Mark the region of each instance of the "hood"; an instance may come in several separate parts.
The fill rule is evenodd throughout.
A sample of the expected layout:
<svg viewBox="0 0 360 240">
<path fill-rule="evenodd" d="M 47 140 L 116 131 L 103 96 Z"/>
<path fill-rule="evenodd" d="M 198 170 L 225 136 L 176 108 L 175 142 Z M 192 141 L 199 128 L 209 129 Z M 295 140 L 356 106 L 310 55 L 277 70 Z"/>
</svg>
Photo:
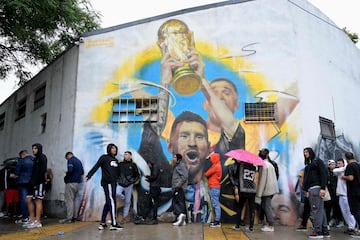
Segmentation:
<svg viewBox="0 0 360 240">
<path fill-rule="evenodd" d="M 220 154 L 216 153 L 213 153 L 210 157 L 210 159 L 212 163 L 213 164 L 220 163 Z"/>
<path fill-rule="evenodd" d="M 114 146 L 116 148 L 116 152 L 114 156 L 116 156 L 118 151 L 118 149 L 116 145 L 112 143 L 111 143 L 107 145 L 107 154 L 110 155 L 111 155 L 111 148 Z"/>
<path fill-rule="evenodd" d="M 43 148 L 41 144 L 40 143 L 36 143 L 32 145 L 32 147 L 36 146 L 38 150 L 37 154 L 34 156 L 38 156 L 41 155 L 43 152 Z"/>
</svg>

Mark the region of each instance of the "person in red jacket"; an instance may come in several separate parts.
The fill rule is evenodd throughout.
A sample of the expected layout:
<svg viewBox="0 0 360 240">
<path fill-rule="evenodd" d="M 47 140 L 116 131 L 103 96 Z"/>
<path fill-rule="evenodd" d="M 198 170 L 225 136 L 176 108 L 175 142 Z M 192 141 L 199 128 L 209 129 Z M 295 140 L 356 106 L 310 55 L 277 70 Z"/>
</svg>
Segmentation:
<svg viewBox="0 0 360 240">
<path fill-rule="evenodd" d="M 222 176 L 222 169 L 220 161 L 220 154 L 212 152 L 209 156 L 210 159 L 212 163 L 212 165 L 205 173 L 205 175 L 208 179 L 208 184 L 211 201 L 214 213 L 216 214 L 213 219 L 215 220 L 210 223 L 210 227 L 220 227 L 221 225 L 220 221 L 221 215 L 221 211 L 219 199 L 220 195 L 220 188 L 221 184 L 220 183 Z"/>
</svg>

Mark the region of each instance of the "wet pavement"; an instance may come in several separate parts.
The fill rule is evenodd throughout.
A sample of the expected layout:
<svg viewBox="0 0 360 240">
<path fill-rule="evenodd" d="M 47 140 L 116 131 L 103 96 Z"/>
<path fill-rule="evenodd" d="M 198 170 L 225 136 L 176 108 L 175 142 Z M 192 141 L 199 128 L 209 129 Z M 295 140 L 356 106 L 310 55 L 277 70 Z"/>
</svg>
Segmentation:
<svg viewBox="0 0 360 240">
<path fill-rule="evenodd" d="M 234 231 L 231 224 L 224 224 L 219 228 L 210 228 L 207 224 L 193 223 L 180 227 L 175 227 L 170 223 L 160 223 L 156 225 L 136 225 L 132 223 L 127 223 L 123 225 L 125 229 L 118 231 L 111 231 L 107 229 L 100 231 L 97 229 L 99 222 L 79 222 L 67 224 L 59 224 L 57 219 L 49 218 L 43 219 L 43 227 L 38 229 L 26 230 L 20 226 L 14 223 L 14 219 L 6 218 L 0 218 L 0 240 L 14 239 L 29 240 L 39 239 L 54 240 L 60 239 L 65 240 L 75 239 L 79 240 L 108 239 L 124 239 L 149 240 L 153 239 L 160 240 L 190 239 L 219 240 L 227 239 L 230 240 L 234 239 L 241 240 L 256 240 L 264 239 L 269 240 L 288 239 L 295 240 L 306 239 L 309 232 L 297 232 L 294 227 L 282 226 L 275 225 L 275 232 L 264 233 L 260 231 L 261 225 L 256 225 L 253 233 L 247 232 L 245 228 L 240 231 Z M 347 240 L 354 239 L 342 232 L 347 228 L 341 229 L 333 228 L 330 232 L 332 240 Z"/>
</svg>

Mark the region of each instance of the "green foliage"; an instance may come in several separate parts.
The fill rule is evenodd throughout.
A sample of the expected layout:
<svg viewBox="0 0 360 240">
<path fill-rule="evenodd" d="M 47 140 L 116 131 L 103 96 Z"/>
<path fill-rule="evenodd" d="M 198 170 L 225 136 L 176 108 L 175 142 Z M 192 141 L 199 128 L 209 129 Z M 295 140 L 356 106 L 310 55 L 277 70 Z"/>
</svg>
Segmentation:
<svg viewBox="0 0 360 240">
<path fill-rule="evenodd" d="M 352 33 L 345 27 L 344 26 L 343 30 L 348 36 L 352 41 L 355 45 L 358 41 L 359 39 L 359 38 L 357 33 Z"/>
<path fill-rule="evenodd" d="M 41 64 L 47 64 L 51 62 L 76 41 L 82 33 L 94 30 L 99 28 L 99 15 L 96 11 L 92 10 L 89 0 L 0 0 L 0 80 L 6 79 L 10 74 L 15 73 L 19 80 L 19 85 L 23 84 L 30 79 L 31 75 L 26 66 Z"/>
</svg>

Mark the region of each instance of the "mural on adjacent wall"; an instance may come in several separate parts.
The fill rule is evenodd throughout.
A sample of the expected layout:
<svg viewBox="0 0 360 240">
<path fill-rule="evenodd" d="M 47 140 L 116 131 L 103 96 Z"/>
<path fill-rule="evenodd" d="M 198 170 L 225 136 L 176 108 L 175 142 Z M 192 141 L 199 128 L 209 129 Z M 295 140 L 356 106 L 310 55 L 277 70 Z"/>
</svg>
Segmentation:
<svg viewBox="0 0 360 240">
<path fill-rule="evenodd" d="M 206 180 L 203 175 L 211 163 L 207 158 L 212 151 L 220 153 L 223 170 L 223 176 L 221 184 L 222 222 L 234 222 L 236 211 L 234 198 L 227 174 L 227 168 L 234 160 L 225 157 L 225 153 L 233 149 L 245 149 L 256 154 L 264 147 L 271 149 L 271 157 L 280 165 L 280 174 L 279 185 L 282 193 L 274 198 L 275 215 L 277 206 L 292 205 L 295 213 L 285 217 L 277 216 L 283 224 L 294 225 L 299 215 L 299 201 L 295 196 L 294 173 L 303 161 L 291 162 L 290 149 L 297 139 L 296 122 L 290 128 L 286 122 L 300 101 L 297 96 L 297 81 L 286 82 L 280 89 L 273 89 L 272 81 L 255 68 L 249 57 L 260 54 L 255 48 L 262 42 L 249 42 L 234 49 L 214 42 L 196 38 L 196 34 L 184 20 L 170 19 L 159 23 L 157 30 L 157 39 L 143 49 L 137 49 L 132 55 L 122 59 L 111 77 L 96 89 L 101 96 L 100 100 L 95 98 L 90 118 L 86 120 L 77 134 L 87 141 L 76 146 L 86 160 L 85 169 L 89 170 L 104 150 L 108 143 L 115 143 L 119 148 L 118 158 L 122 159 L 122 153 L 126 150 L 132 151 L 134 160 L 140 168 L 143 175 L 150 174 L 146 161 L 152 161 L 161 166 L 170 175 L 165 178 L 170 179 L 172 154 L 180 152 L 189 168 L 189 182 L 186 197 L 192 222 L 209 222 L 211 213 L 210 202 Z M 82 204 L 83 219 L 98 219 L 104 203 L 102 189 L 99 185 L 101 174 L 99 170 L 87 185 Z M 245 114 L 245 103 L 260 103 L 275 103 L 273 110 L 274 121 L 247 120 Z M 135 211 L 149 189 L 149 184 L 143 176 L 134 191 L 133 207 Z M 159 209 L 159 216 L 171 210 L 171 188 L 165 181 L 161 196 L 162 205 Z M 116 37 L 111 37 L 111 41 L 116 41 Z M 93 46 L 84 45 L 89 48 Z"/>
</svg>

